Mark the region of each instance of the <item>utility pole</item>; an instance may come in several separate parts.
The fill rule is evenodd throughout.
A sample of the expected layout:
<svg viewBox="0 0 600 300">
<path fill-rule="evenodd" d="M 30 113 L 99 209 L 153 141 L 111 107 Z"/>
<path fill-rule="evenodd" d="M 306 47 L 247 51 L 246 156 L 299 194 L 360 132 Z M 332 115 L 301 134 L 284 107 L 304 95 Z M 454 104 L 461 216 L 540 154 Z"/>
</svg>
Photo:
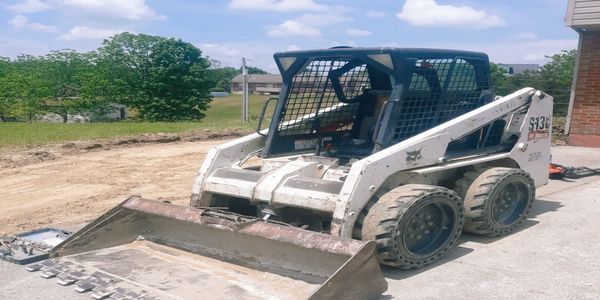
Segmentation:
<svg viewBox="0 0 600 300">
<path fill-rule="evenodd" d="M 248 86 L 248 74 L 246 66 L 246 60 L 243 56 L 242 59 L 242 69 L 243 81 L 242 80 L 243 87 L 243 93 L 242 114 L 242 121 L 244 122 L 248 122 L 249 120 L 249 103 L 248 99 L 249 95 Z"/>
</svg>

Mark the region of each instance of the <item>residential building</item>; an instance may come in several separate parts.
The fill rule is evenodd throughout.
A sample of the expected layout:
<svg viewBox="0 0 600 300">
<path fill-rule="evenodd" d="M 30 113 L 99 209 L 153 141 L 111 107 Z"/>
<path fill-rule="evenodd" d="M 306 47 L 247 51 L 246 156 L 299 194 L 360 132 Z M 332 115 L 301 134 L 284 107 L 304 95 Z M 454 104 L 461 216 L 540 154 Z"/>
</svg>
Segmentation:
<svg viewBox="0 0 600 300">
<path fill-rule="evenodd" d="M 281 88 L 282 84 L 282 80 L 281 75 L 277 74 L 248 74 L 248 88 L 250 93 L 271 94 L 277 94 Z M 241 94 L 243 90 L 243 75 L 240 74 L 234 77 L 231 82 L 231 92 L 237 94 Z"/>
<path fill-rule="evenodd" d="M 577 60 L 566 126 L 565 130 L 569 137 L 567 142 L 571 145 L 580 146 L 600 147 L 600 0 L 569 0 L 565 20 L 567 25 L 579 33 L 579 42 Z"/>
</svg>

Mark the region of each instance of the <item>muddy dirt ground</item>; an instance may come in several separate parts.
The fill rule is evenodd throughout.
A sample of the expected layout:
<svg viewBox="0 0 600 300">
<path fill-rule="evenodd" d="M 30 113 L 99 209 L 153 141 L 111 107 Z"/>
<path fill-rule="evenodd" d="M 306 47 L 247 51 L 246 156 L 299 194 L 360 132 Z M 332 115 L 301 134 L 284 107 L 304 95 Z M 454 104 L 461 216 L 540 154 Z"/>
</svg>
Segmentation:
<svg viewBox="0 0 600 300">
<path fill-rule="evenodd" d="M 241 133 L 230 132 L 225 134 L 204 133 L 200 135 L 180 137 L 154 135 L 128 139 L 99 142 L 80 142 L 26 149 L 0 150 L 0 234 L 20 232 L 50 225 L 61 227 L 67 227 L 88 222 L 131 195 L 141 195 L 149 199 L 167 200 L 173 203 L 187 205 L 195 174 L 209 149 Z"/>
</svg>

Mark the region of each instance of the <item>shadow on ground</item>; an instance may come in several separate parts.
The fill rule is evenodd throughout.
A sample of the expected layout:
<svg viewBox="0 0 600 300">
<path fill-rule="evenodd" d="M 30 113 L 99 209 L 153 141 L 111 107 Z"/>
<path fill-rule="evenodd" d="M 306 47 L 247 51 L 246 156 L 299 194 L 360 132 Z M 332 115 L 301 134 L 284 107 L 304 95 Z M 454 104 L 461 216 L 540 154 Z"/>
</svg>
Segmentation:
<svg viewBox="0 0 600 300">
<path fill-rule="evenodd" d="M 462 242 L 470 241 L 480 243 L 487 244 L 495 242 L 509 236 L 527 229 L 539 223 L 539 221 L 531 219 L 546 213 L 558 211 L 563 205 L 559 202 L 551 201 L 540 199 L 536 199 L 533 203 L 532 208 L 527 219 L 521 224 L 517 230 L 508 235 L 499 237 L 489 237 L 476 235 L 467 233 L 463 233 Z"/>
<path fill-rule="evenodd" d="M 448 251 L 440 260 L 439 260 L 423 268 L 415 270 L 400 270 L 384 267 L 382 265 L 382 269 L 386 278 L 397 280 L 405 279 L 439 266 L 456 259 L 466 255 L 474 250 L 469 248 L 458 246 Z"/>
</svg>

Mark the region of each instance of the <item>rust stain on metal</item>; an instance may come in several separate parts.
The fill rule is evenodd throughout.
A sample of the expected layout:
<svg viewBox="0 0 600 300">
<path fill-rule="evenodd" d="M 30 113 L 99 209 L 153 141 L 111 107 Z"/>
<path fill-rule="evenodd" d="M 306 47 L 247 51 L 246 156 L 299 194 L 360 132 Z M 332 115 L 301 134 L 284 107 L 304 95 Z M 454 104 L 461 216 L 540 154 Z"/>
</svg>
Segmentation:
<svg viewBox="0 0 600 300">
<path fill-rule="evenodd" d="M 318 251 L 322 251 L 341 255 L 352 256 L 363 246 L 364 242 L 350 239 L 341 239 L 335 236 L 309 231 L 302 229 L 293 227 L 289 227 L 263 222 L 258 222 L 244 228 L 240 232 L 251 235 L 268 239 L 276 240 L 280 242 L 304 248 L 314 249 Z"/>
</svg>

